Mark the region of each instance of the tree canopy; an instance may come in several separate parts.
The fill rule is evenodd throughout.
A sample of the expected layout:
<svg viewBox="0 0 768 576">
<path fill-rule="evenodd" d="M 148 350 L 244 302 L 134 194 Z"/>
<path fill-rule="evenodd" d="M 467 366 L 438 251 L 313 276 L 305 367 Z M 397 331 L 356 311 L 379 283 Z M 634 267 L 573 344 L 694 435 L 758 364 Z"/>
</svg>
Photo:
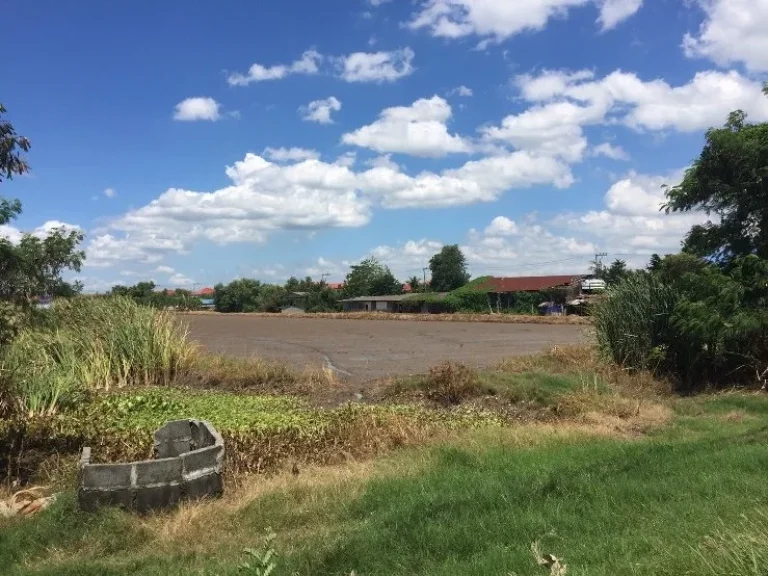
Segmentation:
<svg viewBox="0 0 768 576">
<path fill-rule="evenodd" d="M 369 257 L 358 264 L 352 265 L 346 277 L 343 291 L 346 298 L 365 296 L 395 295 L 402 293 L 402 285 L 394 276 L 388 267 L 383 265 L 375 257 Z"/>
<path fill-rule="evenodd" d="M 602 271 L 602 276 L 608 286 L 612 286 L 616 285 L 629 275 L 626 262 L 624 260 L 616 259 L 606 268 Z"/>
<path fill-rule="evenodd" d="M 51 296 L 68 295 L 79 291 L 79 285 L 65 282 L 60 275 L 67 269 L 79 272 L 85 254 L 77 249 L 84 237 L 81 231 L 58 228 L 51 231 L 47 237 L 41 238 L 25 233 L 17 244 L 6 237 L 0 237 L 0 300 L 8 301 L 16 305 L 27 306 L 33 297 L 47 295 Z M 25 137 L 19 136 L 11 123 L 1 117 L 7 110 L 0 103 L 0 183 L 28 171 L 28 165 L 22 154 L 30 149 L 30 143 Z M 21 213 L 21 203 L 17 200 L 12 200 L 0 197 L 0 226 L 14 219 Z"/>
<path fill-rule="evenodd" d="M 740 110 L 732 113 L 724 127 L 710 129 L 706 135 L 706 143 L 699 157 L 687 171 L 682 182 L 668 190 L 667 212 L 702 211 L 713 218 L 707 223 L 693 227 L 685 238 L 684 251 L 726 264 L 739 257 L 754 254 L 768 259 L 768 123 L 756 124 L 746 123 L 746 114 Z"/>
<path fill-rule="evenodd" d="M 429 266 L 431 273 L 431 281 L 430 286 L 433 291 L 442 292 L 448 292 L 464 286 L 469 281 L 470 276 L 467 270 L 466 259 L 457 244 L 444 246 L 441 251 L 433 256 L 429 262 Z"/>
</svg>

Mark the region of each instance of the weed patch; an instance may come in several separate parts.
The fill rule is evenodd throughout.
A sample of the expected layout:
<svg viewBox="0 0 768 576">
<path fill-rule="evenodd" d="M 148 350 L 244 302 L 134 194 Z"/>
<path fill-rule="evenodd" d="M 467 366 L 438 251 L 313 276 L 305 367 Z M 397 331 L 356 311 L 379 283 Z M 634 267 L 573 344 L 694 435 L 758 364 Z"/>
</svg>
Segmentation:
<svg viewBox="0 0 768 576">
<path fill-rule="evenodd" d="M 326 372 L 319 370 L 311 370 L 299 371 L 285 364 L 258 358 L 241 358 L 201 353 L 194 358 L 185 374 L 180 375 L 175 384 L 179 386 L 187 386 L 204 389 L 219 389 L 250 392 L 260 392 L 276 394 L 291 394 L 306 395 L 333 387 L 333 380 Z"/>
<path fill-rule="evenodd" d="M 10 420 L 0 423 L 0 445 L 8 447 L 2 463 L 5 474 L 26 479 L 35 476 L 51 454 L 75 456 L 84 445 L 92 446 L 94 461 L 127 461 L 152 457 L 152 433 L 168 420 L 194 417 L 210 421 L 224 437 L 226 448 L 225 472 L 231 477 L 247 472 L 275 472 L 291 461 L 330 463 L 371 456 L 396 447 L 411 445 L 452 429 L 505 425 L 505 420 L 496 414 L 471 408 L 449 411 L 432 411 L 414 406 L 374 406 L 350 404 L 331 410 L 315 408 L 294 397 L 234 394 L 227 392 L 195 391 L 172 388 L 146 388 L 141 390 L 99 395 L 82 404 L 45 419 Z"/>
</svg>

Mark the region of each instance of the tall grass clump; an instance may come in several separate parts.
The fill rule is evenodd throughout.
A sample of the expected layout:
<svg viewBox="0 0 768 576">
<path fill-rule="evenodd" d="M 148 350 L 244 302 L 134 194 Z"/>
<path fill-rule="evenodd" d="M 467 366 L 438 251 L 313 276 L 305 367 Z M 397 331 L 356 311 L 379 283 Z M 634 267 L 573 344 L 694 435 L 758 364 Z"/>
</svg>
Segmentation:
<svg viewBox="0 0 768 576">
<path fill-rule="evenodd" d="M 21 413 L 51 415 L 64 398 L 75 392 L 101 390 L 132 385 L 165 385 L 189 365 L 193 357 L 194 345 L 188 340 L 186 332 L 169 313 L 142 306 L 125 297 L 81 298 L 57 302 L 38 322 L 22 330 L 14 341 L 4 349 L 0 361 L 0 367 L 13 404 Z"/>
<path fill-rule="evenodd" d="M 657 272 L 635 272 L 617 287 L 609 292 L 606 300 L 597 307 L 594 320 L 599 345 L 605 354 L 618 364 L 633 370 L 648 369 L 659 375 L 670 376 L 684 389 L 710 386 L 757 385 L 768 387 L 768 261 L 752 256 L 735 259 L 728 267 L 716 265 L 687 254 L 666 257 Z"/>
<path fill-rule="evenodd" d="M 652 274 L 636 274 L 629 277 L 616 287 L 609 291 L 606 299 L 596 307 L 593 318 L 599 347 L 604 354 L 618 364 L 634 370 L 656 370 L 663 357 L 663 350 L 669 336 L 670 320 L 679 297 L 670 286 Z"/>
</svg>

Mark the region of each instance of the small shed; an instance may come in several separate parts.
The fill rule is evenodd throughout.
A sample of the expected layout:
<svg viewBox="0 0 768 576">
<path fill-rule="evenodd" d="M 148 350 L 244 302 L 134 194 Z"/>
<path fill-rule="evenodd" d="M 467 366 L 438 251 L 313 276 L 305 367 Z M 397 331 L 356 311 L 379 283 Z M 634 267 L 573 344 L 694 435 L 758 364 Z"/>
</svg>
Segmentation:
<svg viewBox="0 0 768 576">
<path fill-rule="evenodd" d="M 375 311 L 390 312 L 400 312 L 400 303 L 410 296 L 406 294 L 402 295 L 366 296 L 345 299 L 341 300 L 344 311 L 357 312 L 371 312 Z"/>
</svg>

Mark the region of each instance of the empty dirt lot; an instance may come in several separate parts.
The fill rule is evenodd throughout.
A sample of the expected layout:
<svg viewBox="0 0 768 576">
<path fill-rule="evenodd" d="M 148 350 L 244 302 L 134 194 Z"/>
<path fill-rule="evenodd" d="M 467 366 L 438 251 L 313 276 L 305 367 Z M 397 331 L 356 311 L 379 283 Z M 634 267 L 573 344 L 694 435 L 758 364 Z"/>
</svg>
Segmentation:
<svg viewBox="0 0 768 576">
<path fill-rule="evenodd" d="M 366 381 L 386 376 L 424 372 L 430 367 L 445 360 L 457 361 L 476 366 L 491 365 L 506 357 L 543 351 L 555 345 L 579 343 L 587 339 L 588 327 L 575 325 L 505 324 L 463 322 L 443 322 L 253 317 L 242 315 L 194 315 L 185 317 L 192 337 L 214 352 L 246 357 L 256 356 L 286 362 L 298 367 L 330 365 L 346 376 L 356 381 Z"/>
</svg>

